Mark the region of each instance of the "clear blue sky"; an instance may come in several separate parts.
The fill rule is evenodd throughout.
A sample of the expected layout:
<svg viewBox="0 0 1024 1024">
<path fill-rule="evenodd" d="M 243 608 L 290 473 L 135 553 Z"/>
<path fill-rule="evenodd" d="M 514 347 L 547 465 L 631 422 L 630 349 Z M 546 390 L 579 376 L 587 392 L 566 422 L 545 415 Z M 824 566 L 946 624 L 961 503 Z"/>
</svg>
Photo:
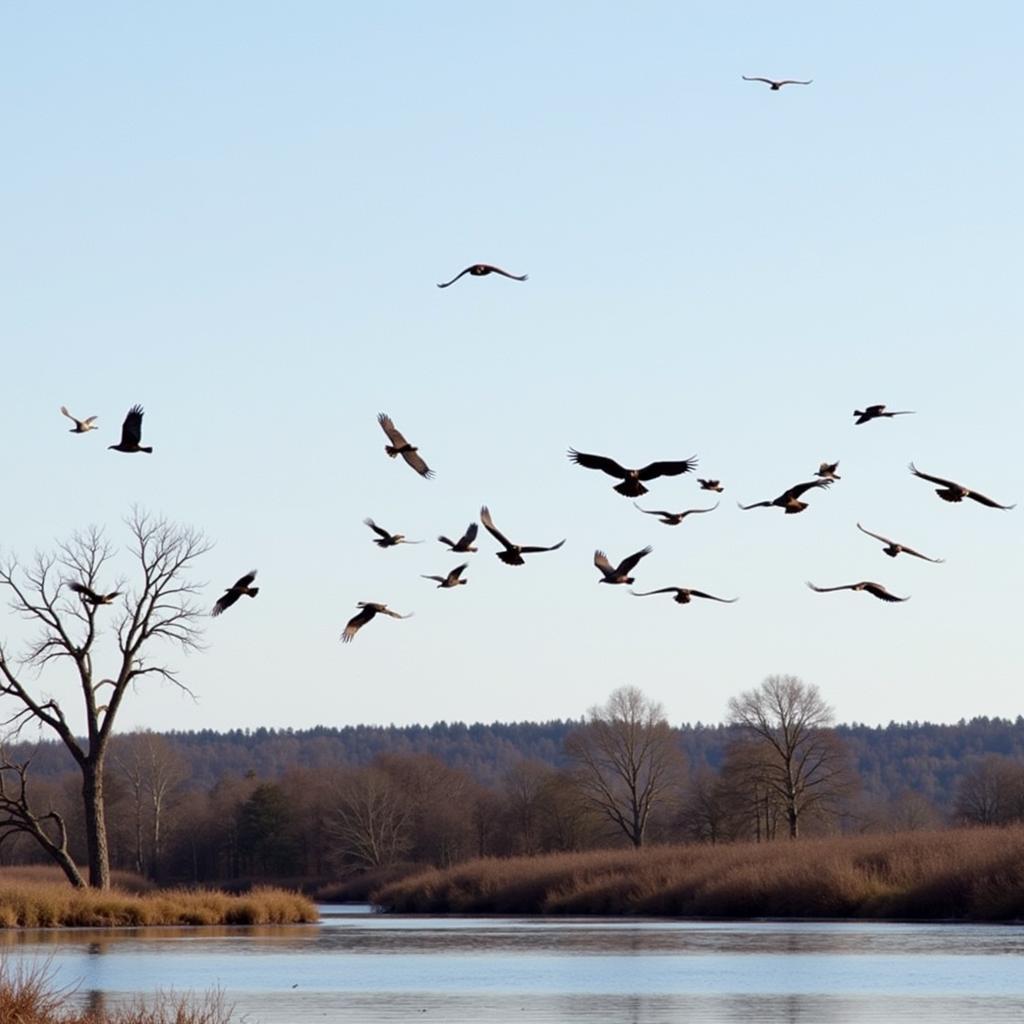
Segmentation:
<svg viewBox="0 0 1024 1024">
<path fill-rule="evenodd" d="M 842 720 L 874 722 L 1020 713 L 1024 647 L 1020 622 L 1024 513 L 942 503 L 906 463 L 1024 504 L 1020 447 L 1024 145 L 1020 53 L 1024 14 L 1018 4 L 545 4 L 7 4 L 0 8 L 0 330 L 4 444 L 0 544 L 23 557 L 92 522 L 121 544 L 131 503 L 202 528 L 217 545 L 199 567 L 210 596 L 255 566 L 262 594 L 208 624 L 208 651 L 184 659 L 167 652 L 201 700 L 149 682 L 124 706 L 122 727 L 180 728 L 576 717 L 623 682 L 641 686 L 678 721 L 720 721 L 729 697 L 780 671 L 817 683 Z M 698 454 L 701 474 L 724 480 L 721 508 L 670 530 L 611 491 L 612 479 L 569 465 L 568 445 L 635 464 Z M 498 563 L 487 535 L 458 591 L 438 591 L 419 577 L 457 564 L 433 538 L 462 530 L 485 502 L 513 540 L 567 545 L 516 570 Z M 595 546 L 618 558 L 653 543 L 636 576 L 643 589 L 679 583 L 742 599 L 733 606 L 643 598 L 596 583 Z M 735 507 L 776 494 L 836 458 L 844 480 L 798 516 Z M 376 412 L 388 410 L 438 472 L 432 483 L 385 457 Z M 144 404 L 151 457 L 106 452 L 133 402 Z M 337 638 L 359 599 L 384 600 L 414 619 L 373 621 L 349 647 Z M 891 607 L 863 594 L 812 595 L 804 580 L 830 585 L 874 578 L 913 600 Z M 675 509 L 704 504 L 692 475 L 654 483 L 647 505 Z M 948 560 L 941 566 L 885 556 L 855 521 Z M 495 262 L 531 280 L 467 279 L 442 292 L 434 285 L 475 261 Z M 380 552 L 362 522 L 365 515 L 427 544 Z M 918 415 L 853 428 L 852 409 L 877 401 Z M 101 431 L 77 438 L 57 411 L 63 402 L 80 416 L 99 414 Z M 813 86 L 774 93 L 740 75 L 814 78 Z M 70 676 L 47 673 L 39 687 L 68 698 Z M 5 612 L 2 634 L 16 640 L 24 627 Z"/>
</svg>

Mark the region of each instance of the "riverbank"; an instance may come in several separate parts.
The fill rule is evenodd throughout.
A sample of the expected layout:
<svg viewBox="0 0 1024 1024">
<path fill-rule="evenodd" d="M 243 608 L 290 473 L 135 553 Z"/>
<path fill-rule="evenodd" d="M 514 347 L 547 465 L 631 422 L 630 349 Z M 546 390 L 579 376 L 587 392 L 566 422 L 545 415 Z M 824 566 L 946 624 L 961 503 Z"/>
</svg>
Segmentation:
<svg viewBox="0 0 1024 1024">
<path fill-rule="evenodd" d="M 292 891 L 267 887 L 237 895 L 197 889 L 174 889 L 137 893 L 115 888 L 110 890 L 76 889 L 65 882 L 8 880 L 0 873 L 0 928 L 31 927 L 105 927 L 187 925 L 253 925 L 307 923 L 319 919 L 315 906 L 307 897 Z"/>
<path fill-rule="evenodd" d="M 373 902 L 385 910 L 404 913 L 470 913 L 635 915 L 726 918 L 772 917 L 998 921 L 1024 920 L 1024 828 L 970 829 L 739 844 L 664 846 L 640 850 L 608 850 L 503 859 L 482 858 L 444 870 L 428 869 L 384 885 L 371 895 Z"/>
</svg>

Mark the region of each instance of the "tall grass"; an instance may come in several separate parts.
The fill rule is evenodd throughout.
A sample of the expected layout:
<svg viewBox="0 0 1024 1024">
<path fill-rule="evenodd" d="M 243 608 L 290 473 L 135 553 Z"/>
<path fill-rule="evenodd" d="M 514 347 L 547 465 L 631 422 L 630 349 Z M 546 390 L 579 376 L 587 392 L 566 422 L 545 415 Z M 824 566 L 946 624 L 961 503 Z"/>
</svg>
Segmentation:
<svg viewBox="0 0 1024 1024">
<path fill-rule="evenodd" d="M 664 846 L 641 850 L 610 850 L 506 859 L 482 858 L 445 870 L 430 869 L 387 884 L 373 894 L 373 901 L 387 910 L 410 913 L 626 914 L 709 917 L 847 917 L 927 919 L 1011 920 L 1024 918 L 1024 827 L 827 838 L 755 844 Z"/>
<path fill-rule="evenodd" d="M 195 889 L 163 890 L 140 894 L 114 889 L 104 891 L 76 889 L 63 882 L 26 880 L 12 881 L 6 873 L 0 876 L 0 927 L 100 927 L 178 925 L 256 925 L 303 923 L 317 920 L 316 908 L 310 900 L 298 893 L 274 888 L 258 888 L 241 895 Z"/>
</svg>

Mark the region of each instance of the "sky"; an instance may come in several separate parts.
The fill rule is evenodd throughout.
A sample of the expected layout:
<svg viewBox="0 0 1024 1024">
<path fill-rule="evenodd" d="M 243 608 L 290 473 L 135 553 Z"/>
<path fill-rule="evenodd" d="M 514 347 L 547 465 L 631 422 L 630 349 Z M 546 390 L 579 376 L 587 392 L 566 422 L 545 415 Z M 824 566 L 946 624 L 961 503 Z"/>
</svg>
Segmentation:
<svg viewBox="0 0 1024 1024">
<path fill-rule="evenodd" d="M 257 567 L 260 595 L 207 622 L 202 653 L 165 652 L 197 699 L 153 679 L 140 684 L 121 709 L 120 728 L 208 729 L 579 717 L 623 683 L 640 686 L 676 722 L 723 721 L 729 698 L 780 672 L 817 685 L 841 722 L 941 721 L 1021 713 L 1024 478 L 1020 450 L 1024 142 L 1019 54 L 1024 12 L 1016 3 L 711 4 L 343 4 L 303 3 L 0 5 L 0 378 L 3 382 L 0 548 L 23 559 L 94 523 L 122 550 L 117 571 L 131 573 L 125 517 L 133 505 L 202 530 L 215 545 L 195 568 L 210 603 L 243 572 Z M 615 480 L 567 461 L 569 446 L 633 465 L 697 455 L 700 472 L 653 482 L 645 508 L 708 507 L 695 476 L 722 479 L 721 507 L 669 529 L 612 491 Z M 420 573 L 445 573 L 460 561 L 434 539 L 460 533 L 485 504 L 513 541 L 566 546 L 510 569 L 483 530 L 463 588 L 437 591 Z M 598 584 L 594 549 L 616 560 L 650 543 L 636 587 L 691 586 L 740 601 L 683 605 Z M 809 479 L 821 461 L 839 460 L 841 480 L 799 515 L 737 508 Z M 906 468 L 908 462 L 1020 507 L 1012 512 L 943 502 Z M 385 456 L 376 414 L 386 410 L 437 472 L 430 482 Z M 358 600 L 384 601 L 413 619 L 372 621 L 349 646 L 337 641 Z M 131 404 L 143 404 L 149 457 L 108 451 Z M 813 594 L 804 584 L 833 585 L 875 579 L 910 601 L 890 606 L 862 593 Z M 47 669 L 32 685 L 73 708 L 75 688 L 69 669 Z M 465 278 L 445 291 L 434 286 L 474 262 L 491 262 L 530 279 Z M 886 557 L 856 522 L 947 562 Z M 872 402 L 917 413 L 854 428 L 852 411 Z M 364 517 L 425 543 L 379 551 Z M 101 426 L 83 437 L 68 433 L 60 404 Z M 0 635 L 17 647 L 27 627 L 3 609 Z M 741 75 L 811 79 L 775 93 Z"/>
</svg>

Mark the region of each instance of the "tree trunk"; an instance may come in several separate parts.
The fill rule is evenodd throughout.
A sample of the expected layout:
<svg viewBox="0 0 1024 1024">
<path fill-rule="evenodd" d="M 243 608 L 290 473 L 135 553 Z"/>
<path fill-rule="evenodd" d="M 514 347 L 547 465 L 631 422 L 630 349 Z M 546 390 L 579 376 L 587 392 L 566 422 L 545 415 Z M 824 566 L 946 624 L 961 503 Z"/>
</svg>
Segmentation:
<svg viewBox="0 0 1024 1024">
<path fill-rule="evenodd" d="M 110 874 L 102 775 L 102 761 L 89 760 L 83 767 L 83 801 L 85 817 L 89 875 L 90 887 L 105 890 L 110 888 Z"/>
<path fill-rule="evenodd" d="M 789 835 L 790 839 L 794 839 L 798 838 L 798 810 L 795 805 L 791 805 L 788 811 Z"/>
</svg>

